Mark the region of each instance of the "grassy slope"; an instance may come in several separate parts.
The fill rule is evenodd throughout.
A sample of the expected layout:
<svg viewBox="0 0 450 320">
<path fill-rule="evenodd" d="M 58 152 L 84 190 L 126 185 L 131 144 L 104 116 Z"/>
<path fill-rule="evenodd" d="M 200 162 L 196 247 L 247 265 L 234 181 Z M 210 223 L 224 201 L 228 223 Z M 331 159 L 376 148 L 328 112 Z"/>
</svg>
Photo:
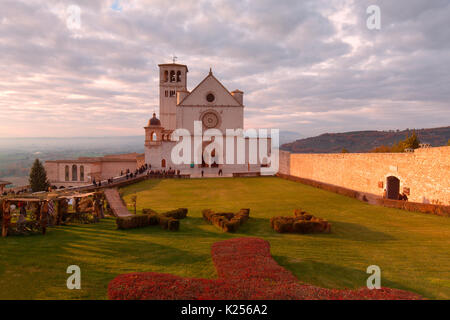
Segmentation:
<svg viewBox="0 0 450 320">
<path fill-rule="evenodd" d="M 96 225 L 59 227 L 51 229 L 46 237 L 36 236 L 21 238 L 0 239 L 0 298 L 76 298 L 105 299 L 107 283 L 117 274 L 136 271 L 150 271 L 172 273 L 180 276 L 214 278 L 216 274 L 210 255 L 210 247 L 215 241 L 241 236 L 255 236 L 264 238 L 270 241 L 274 258 L 281 264 L 293 272 L 301 281 L 327 287 L 342 288 L 347 287 L 354 288 L 364 286 L 368 276 L 365 272 L 367 266 L 374 264 L 380 266 L 382 271 L 382 285 L 414 291 L 430 298 L 450 299 L 450 260 L 448 249 L 450 242 L 450 219 L 367 205 L 358 201 L 292 182 L 276 178 L 257 178 L 227 179 L 212 179 L 146 181 L 123 189 L 124 199 L 130 202 L 131 194 L 138 193 L 138 209 L 151 208 L 160 211 L 181 207 L 189 207 L 189 218 L 182 221 L 180 231 L 172 233 L 153 227 L 143 229 L 122 231 L 115 230 L 114 219 L 108 219 Z M 333 225 L 333 233 L 328 235 L 284 235 L 275 233 L 270 229 L 269 218 L 275 215 L 291 215 L 295 207 L 300 207 L 320 217 L 327 218 Z M 227 211 L 235 211 L 243 207 L 251 207 L 251 220 L 235 234 L 225 234 L 201 220 L 201 209 L 208 208 Z M 78 264 L 82 271 L 82 290 L 68 291 L 64 285 L 68 275 L 64 272 L 69 264 Z"/>
</svg>

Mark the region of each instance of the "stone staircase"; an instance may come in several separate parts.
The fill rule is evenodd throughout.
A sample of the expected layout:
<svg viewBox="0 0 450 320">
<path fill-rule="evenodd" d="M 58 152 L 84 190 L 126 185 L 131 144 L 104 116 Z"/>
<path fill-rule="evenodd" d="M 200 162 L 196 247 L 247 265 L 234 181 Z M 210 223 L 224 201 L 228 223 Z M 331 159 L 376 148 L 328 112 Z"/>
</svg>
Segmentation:
<svg viewBox="0 0 450 320">
<path fill-rule="evenodd" d="M 119 193 L 117 189 L 115 188 L 107 188 L 109 189 L 105 189 L 104 193 L 106 198 L 113 213 L 115 217 L 125 217 L 133 215 L 128 211 L 128 210 L 126 206 L 121 198 Z"/>
</svg>

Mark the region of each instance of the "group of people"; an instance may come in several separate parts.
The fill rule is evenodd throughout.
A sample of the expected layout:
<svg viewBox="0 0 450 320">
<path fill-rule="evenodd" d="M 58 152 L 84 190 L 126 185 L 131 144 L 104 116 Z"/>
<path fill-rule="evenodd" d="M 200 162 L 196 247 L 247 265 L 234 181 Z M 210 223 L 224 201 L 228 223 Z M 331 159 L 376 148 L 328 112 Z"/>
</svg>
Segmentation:
<svg viewBox="0 0 450 320">
<path fill-rule="evenodd" d="M 30 191 L 26 188 L 18 190 L 10 190 L 6 189 L 1 195 L 3 196 L 14 195 L 18 195 L 26 193 Z"/>
<path fill-rule="evenodd" d="M 25 231 L 35 231 L 40 230 L 45 235 L 48 226 L 60 225 L 67 221 L 70 214 L 68 212 L 68 199 L 61 198 L 56 200 L 34 200 L 31 202 L 17 201 L 5 199 L 0 201 L 0 220 L 2 237 L 8 236 L 12 221 L 13 212 L 18 209 L 19 213 L 13 232 L 16 230 L 20 232 Z M 75 198 L 71 200 L 75 213 L 91 213 L 96 221 L 105 217 L 104 207 L 105 205 L 105 199 L 103 193 L 95 193 L 90 206 L 86 211 L 79 212 L 84 209 L 80 208 L 80 198 Z M 28 215 L 27 210 L 31 211 L 30 220 L 26 220 Z"/>
<path fill-rule="evenodd" d="M 126 179 L 131 179 L 137 177 L 138 175 L 146 173 L 147 177 L 162 176 L 171 176 L 180 175 L 181 171 L 179 170 L 172 169 L 171 166 L 168 170 L 162 169 L 164 170 L 157 169 L 159 170 L 152 170 L 151 165 L 149 164 L 144 164 L 133 172 L 130 172 L 129 168 L 125 172 L 121 171 L 120 175 L 123 176 L 125 175 Z"/>
<path fill-rule="evenodd" d="M 36 202 L 34 208 L 34 220 L 40 223 L 40 226 L 43 234 L 45 234 L 47 226 L 50 222 L 50 220 L 55 213 L 54 207 L 54 203 L 51 201 L 43 201 L 41 202 Z M 14 205 L 11 201 L 3 200 L 2 206 L 0 214 L 2 225 L 2 237 L 8 236 L 9 228 L 11 224 L 12 212 L 15 210 Z M 18 226 L 25 224 L 27 216 L 27 204 L 23 202 L 18 202 L 17 207 L 19 210 L 19 216 L 16 222 Z"/>
<path fill-rule="evenodd" d="M 100 187 L 102 186 L 102 182 L 101 180 L 97 182 L 94 177 L 93 181 L 93 185 L 96 186 Z M 114 179 L 112 176 L 110 179 L 109 177 L 106 181 L 106 185 L 107 183 L 108 185 L 114 183 Z"/>
<path fill-rule="evenodd" d="M 153 170 L 147 171 L 147 175 L 148 177 L 159 176 L 171 176 L 180 175 L 180 170 L 177 170 L 171 168 L 171 167 L 167 170 Z"/>
</svg>

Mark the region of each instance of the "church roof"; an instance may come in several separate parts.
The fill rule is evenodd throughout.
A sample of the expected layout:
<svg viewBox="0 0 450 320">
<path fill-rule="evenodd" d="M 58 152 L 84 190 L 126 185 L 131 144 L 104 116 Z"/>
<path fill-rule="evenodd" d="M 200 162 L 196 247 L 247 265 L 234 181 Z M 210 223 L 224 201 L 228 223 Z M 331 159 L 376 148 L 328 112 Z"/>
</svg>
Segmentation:
<svg viewBox="0 0 450 320">
<path fill-rule="evenodd" d="M 157 114 L 153 113 L 153 117 L 149 120 L 148 125 L 149 126 L 161 126 L 161 122 L 157 117 L 156 119 L 156 115 Z"/>
<path fill-rule="evenodd" d="M 88 163 L 111 162 L 125 162 L 136 161 L 138 157 L 139 158 L 145 155 L 141 153 L 129 153 L 127 154 L 123 154 L 107 155 L 99 157 L 80 157 L 77 159 L 67 160 L 69 159 L 55 160 L 47 160 L 44 162 L 49 163 L 81 163 L 83 164 Z"/>
<path fill-rule="evenodd" d="M 213 74 L 211 68 L 209 72 L 209 73 L 192 91 L 184 97 L 182 101 L 178 104 L 179 106 L 188 104 L 185 104 L 189 98 L 195 95 L 198 90 L 202 87 L 207 80 L 212 79 L 219 85 L 219 87 L 223 89 L 231 99 L 228 101 L 231 101 L 232 105 L 243 107 L 243 103 L 242 105 L 231 93 Z M 238 91 L 240 90 L 236 90 L 234 92 Z M 239 91 L 242 93 L 244 92 Z"/>
<path fill-rule="evenodd" d="M 4 186 L 12 184 L 11 182 L 0 180 L 0 186 L 3 185 Z"/>
<path fill-rule="evenodd" d="M 189 71 L 187 65 L 180 64 L 174 63 L 168 63 L 166 64 L 160 64 L 158 65 L 159 67 L 164 66 L 169 66 L 180 67 L 184 67 L 186 68 L 186 72 L 188 72 Z"/>
</svg>

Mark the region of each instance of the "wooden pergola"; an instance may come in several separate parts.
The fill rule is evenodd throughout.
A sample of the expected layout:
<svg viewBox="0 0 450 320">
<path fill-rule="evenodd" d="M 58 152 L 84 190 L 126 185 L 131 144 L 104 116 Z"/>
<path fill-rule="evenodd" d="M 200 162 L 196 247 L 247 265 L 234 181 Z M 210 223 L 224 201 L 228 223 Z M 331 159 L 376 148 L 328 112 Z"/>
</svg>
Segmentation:
<svg viewBox="0 0 450 320">
<path fill-rule="evenodd" d="M 93 197 L 93 211 L 87 211 L 93 214 L 96 220 L 104 217 L 102 213 L 101 207 L 103 204 L 101 199 L 103 194 L 100 192 L 90 192 L 88 193 L 61 194 L 57 193 L 45 193 L 37 195 L 23 196 L 18 197 L 12 196 L 0 197 L 0 220 L 2 228 L 2 236 L 7 237 L 9 228 L 15 224 L 11 223 L 11 205 L 15 204 L 18 207 L 24 206 L 30 204 L 34 204 L 34 209 L 32 214 L 34 223 L 40 223 L 44 235 L 47 224 L 50 221 L 52 225 L 60 226 L 63 222 L 63 217 L 68 214 L 68 199 L 74 199 L 73 207 L 75 214 L 79 216 L 83 214 L 80 210 L 80 200 L 84 198 Z"/>
<path fill-rule="evenodd" d="M 5 186 L 13 184 L 11 182 L 5 181 L 0 180 L 0 196 L 4 191 Z"/>
</svg>

